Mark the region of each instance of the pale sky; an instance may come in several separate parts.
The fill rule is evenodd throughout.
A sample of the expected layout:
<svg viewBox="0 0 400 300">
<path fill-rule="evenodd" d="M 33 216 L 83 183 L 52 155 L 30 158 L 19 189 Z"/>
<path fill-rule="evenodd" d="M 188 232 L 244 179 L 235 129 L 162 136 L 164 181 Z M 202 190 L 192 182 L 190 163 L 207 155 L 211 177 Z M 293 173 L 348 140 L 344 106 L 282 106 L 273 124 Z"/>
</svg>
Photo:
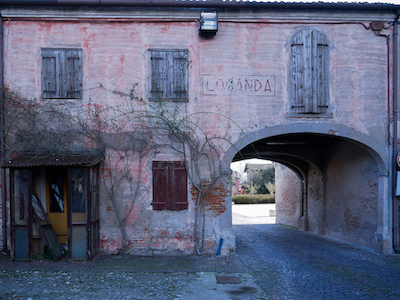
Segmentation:
<svg viewBox="0 0 400 300">
<path fill-rule="evenodd" d="M 259 164 L 271 164 L 272 162 L 268 160 L 258 159 L 251 159 L 247 160 L 244 160 L 231 163 L 231 169 L 240 173 L 243 173 L 246 163 Z"/>
</svg>

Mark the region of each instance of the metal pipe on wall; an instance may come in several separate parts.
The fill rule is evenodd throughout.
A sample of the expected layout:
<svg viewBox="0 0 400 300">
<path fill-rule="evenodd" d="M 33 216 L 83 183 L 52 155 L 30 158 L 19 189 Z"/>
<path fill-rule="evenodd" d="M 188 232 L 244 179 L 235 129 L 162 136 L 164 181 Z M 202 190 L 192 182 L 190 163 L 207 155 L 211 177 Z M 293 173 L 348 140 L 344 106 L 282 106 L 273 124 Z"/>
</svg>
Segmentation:
<svg viewBox="0 0 400 300">
<path fill-rule="evenodd" d="M 400 9 L 394 21 L 393 34 L 393 159 L 392 168 L 393 172 L 392 177 L 392 217 L 393 215 L 392 223 L 393 221 L 392 228 L 393 229 L 392 236 L 392 241 L 394 252 L 398 252 L 399 227 L 398 216 L 398 199 L 396 195 L 397 171 L 397 164 L 398 142 L 398 131 L 397 127 L 398 123 L 398 82 L 397 84 L 398 78 L 398 20 L 400 15 Z"/>
<path fill-rule="evenodd" d="M 0 89 L 0 148 L 1 146 L 0 153 L 1 157 L 0 161 L 2 166 L 4 162 L 4 146 L 5 142 L 4 131 L 4 120 L 3 116 L 4 106 L 4 91 L 2 87 L 4 86 L 3 67 L 3 20 L 0 16 Z M 2 212 L 2 220 L 3 242 L 3 251 L 6 252 L 7 250 L 7 220 L 6 197 L 6 191 L 5 193 L 6 186 L 6 182 L 5 169 L 1 167 L 1 173 L 0 177 L 1 183 Z"/>
</svg>

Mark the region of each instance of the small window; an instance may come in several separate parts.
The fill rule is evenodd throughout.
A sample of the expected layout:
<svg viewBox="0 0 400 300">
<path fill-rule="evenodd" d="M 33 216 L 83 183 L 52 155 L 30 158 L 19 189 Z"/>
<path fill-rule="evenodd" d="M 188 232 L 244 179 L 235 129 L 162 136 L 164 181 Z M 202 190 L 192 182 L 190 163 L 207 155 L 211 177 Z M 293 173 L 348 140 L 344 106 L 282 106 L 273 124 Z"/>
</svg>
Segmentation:
<svg viewBox="0 0 400 300">
<path fill-rule="evenodd" d="M 154 161 L 152 166 L 153 176 L 153 201 L 152 205 L 154 210 L 184 210 L 188 208 L 187 193 L 187 176 L 185 163 L 180 161 L 169 162 L 163 161 Z"/>
<path fill-rule="evenodd" d="M 154 101 L 188 101 L 188 50 L 149 50 L 149 100 Z"/>
<path fill-rule="evenodd" d="M 304 29 L 299 32 L 293 37 L 291 45 L 291 97 L 292 95 L 290 112 L 296 114 L 302 113 L 307 114 L 316 114 L 327 113 L 328 107 L 328 88 L 329 80 L 328 76 L 329 64 L 329 48 L 328 39 L 324 33 L 315 29 Z"/>
<path fill-rule="evenodd" d="M 82 98 L 82 50 L 80 49 L 41 48 L 42 70 L 42 94 L 45 99 L 78 99 Z"/>
</svg>

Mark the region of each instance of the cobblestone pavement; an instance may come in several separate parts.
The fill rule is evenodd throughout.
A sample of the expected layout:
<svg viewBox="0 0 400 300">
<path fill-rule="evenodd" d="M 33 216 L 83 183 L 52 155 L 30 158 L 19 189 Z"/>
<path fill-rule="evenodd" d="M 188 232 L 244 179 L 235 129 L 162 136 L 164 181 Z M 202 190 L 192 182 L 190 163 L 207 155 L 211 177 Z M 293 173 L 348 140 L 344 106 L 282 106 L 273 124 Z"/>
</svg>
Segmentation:
<svg viewBox="0 0 400 300">
<path fill-rule="evenodd" d="M 134 256 L 118 257 L 103 255 L 91 262 L 45 261 L 21 262 L 13 262 L 4 256 L 0 256 L 0 299 L 158 299 L 209 300 L 214 299 L 223 300 L 270 299 L 274 300 L 307 299 L 400 299 L 400 255 L 380 255 L 358 247 L 284 226 L 270 224 L 234 226 L 236 236 L 237 252 L 233 257 L 138 257 Z M 218 284 L 215 276 L 225 276 L 229 279 L 239 279 L 240 283 Z"/>
<path fill-rule="evenodd" d="M 273 299 L 297 299 L 385 299 L 400 299 L 400 255 L 381 255 L 368 250 L 324 237 L 283 226 L 267 224 L 265 225 L 251 225 L 237 226 L 235 230 L 237 251 L 236 255 L 265 292 Z"/>
<path fill-rule="evenodd" d="M 10 262 L 3 257 L 0 261 L 0 299 L 23 299 L 27 300 L 40 299 L 147 299 L 153 300 L 176 299 L 190 300 L 219 299 L 266 299 L 265 294 L 252 277 L 243 267 L 236 258 L 216 257 L 139 257 L 135 256 L 117 257 L 102 255 L 93 261 L 85 263 L 81 262 L 69 262 L 65 260 L 57 262 L 48 261 L 20 262 Z M 222 276 L 241 279 L 239 284 L 216 284 L 216 276 Z"/>
</svg>

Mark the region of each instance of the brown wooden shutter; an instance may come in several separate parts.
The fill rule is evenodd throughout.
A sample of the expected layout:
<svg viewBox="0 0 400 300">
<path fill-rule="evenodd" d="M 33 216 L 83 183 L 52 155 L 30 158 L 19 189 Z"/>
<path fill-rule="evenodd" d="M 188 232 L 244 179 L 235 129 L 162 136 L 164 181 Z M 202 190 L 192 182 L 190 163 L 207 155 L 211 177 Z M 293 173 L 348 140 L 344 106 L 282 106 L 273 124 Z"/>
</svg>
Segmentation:
<svg viewBox="0 0 400 300">
<path fill-rule="evenodd" d="M 152 204 L 154 210 L 163 210 L 167 209 L 167 199 L 166 195 L 167 189 L 168 170 L 167 170 L 165 162 L 153 162 L 152 170 L 153 174 L 153 200 Z"/>
<path fill-rule="evenodd" d="M 154 210 L 183 210 L 188 208 L 187 193 L 187 174 L 184 162 L 166 162 L 154 161 L 152 166 L 153 174 L 153 201 L 152 205 Z"/>
<path fill-rule="evenodd" d="M 58 51 L 42 49 L 41 53 L 42 59 L 42 89 L 44 98 L 58 98 L 60 94 L 58 87 L 57 89 L 58 83 L 58 79 L 57 74 L 59 74 L 59 70 L 60 52 Z"/>
<path fill-rule="evenodd" d="M 188 208 L 187 195 L 187 176 L 185 164 L 184 162 L 174 162 L 170 165 L 172 166 L 171 171 L 172 184 L 171 185 L 172 192 L 171 195 L 172 199 L 172 203 L 171 209 L 176 210 L 184 210 Z"/>
</svg>

